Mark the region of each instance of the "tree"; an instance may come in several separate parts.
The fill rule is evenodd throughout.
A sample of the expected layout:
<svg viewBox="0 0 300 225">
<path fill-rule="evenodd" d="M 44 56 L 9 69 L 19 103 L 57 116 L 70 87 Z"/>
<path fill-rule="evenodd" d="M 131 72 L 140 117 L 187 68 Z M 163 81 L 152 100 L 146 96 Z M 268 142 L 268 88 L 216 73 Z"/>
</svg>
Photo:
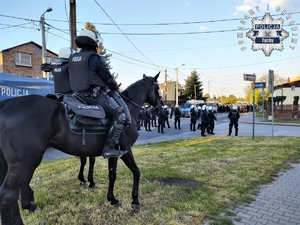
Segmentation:
<svg viewBox="0 0 300 225">
<path fill-rule="evenodd" d="M 253 100 L 253 91 L 251 87 L 251 82 L 249 82 L 249 85 L 245 87 L 244 92 L 245 92 L 246 100 L 250 102 L 254 101 Z M 259 89 L 255 89 L 255 102 L 253 103 L 260 105 L 262 104 L 263 97 L 261 97 L 261 90 Z M 285 82 L 286 80 L 278 75 L 275 74 L 274 77 L 274 86 Z M 265 74 L 263 75 L 257 79 L 257 81 L 262 82 L 267 82 L 268 85 L 268 74 Z M 264 102 L 268 102 L 268 98 L 269 98 L 271 94 L 268 92 L 268 88 L 266 88 L 266 93 L 267 93 L 264 98 Z"/>
<path fill-rule="evenodd" d="M 196 94 L 196 98 L 197 100 L 201 100 L 203 97 L 203 92 L 202 83 L 200 80 L 200 76 L 195 70 L 193 71 L 192 71 L 190 76 L 185 80 L 185 87 L 183 91 L 183 95 L 186 96 L 186 99 L 194 99 L 195 97 L 195 92 Z"/>
</svg>

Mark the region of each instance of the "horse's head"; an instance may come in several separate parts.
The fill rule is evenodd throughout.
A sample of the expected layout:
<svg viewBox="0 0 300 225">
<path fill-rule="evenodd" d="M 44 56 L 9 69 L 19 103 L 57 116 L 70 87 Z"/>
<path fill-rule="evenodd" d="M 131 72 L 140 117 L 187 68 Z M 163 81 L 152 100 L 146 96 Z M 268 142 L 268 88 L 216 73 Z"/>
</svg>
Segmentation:
<svg viewBox="0 0 300 225">
<path fill-rule="evenodd" d="M 148 91 L 146 98 L 146 102 L 153 106 L 154 107 L 160 109 L 162 108 L 163 104 L 161 96 L 159 94 L 159 86 L 157 82 L 157 80 L 159 76 L 160 72 L 154 77 L 149 77 L 144 74 L 143 76 L 143 80 L 145 80 L 149 86 Z"/>
</svg>

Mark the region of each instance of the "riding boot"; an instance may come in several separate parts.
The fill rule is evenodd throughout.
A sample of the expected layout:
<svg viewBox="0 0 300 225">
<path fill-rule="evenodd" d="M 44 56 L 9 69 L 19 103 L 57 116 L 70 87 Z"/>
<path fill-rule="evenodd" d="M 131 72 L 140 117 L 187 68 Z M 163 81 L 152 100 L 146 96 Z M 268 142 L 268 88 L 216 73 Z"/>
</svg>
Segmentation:
<svg viewBox="0 0 300 225">
<path fill-rule="evenodd" d="M 128 150 L 119 150 L 115 149 L 115 146 L 119 143 L 119 139 L 122 131 L 124 127 L 124 125 L 120 123 L 114 122 L 113 126 L 110 129 L 107 135 L 106 142 L 103 149 L 102 156 L 107 159 L 111 157 L 121 157 L 128 152 L 126 151 Z"/>
<path fill-rule="evenodd" d="M 238 136 L 238 129 L 236 129 L 235 132 L 235 136 Z"/>
</svg>

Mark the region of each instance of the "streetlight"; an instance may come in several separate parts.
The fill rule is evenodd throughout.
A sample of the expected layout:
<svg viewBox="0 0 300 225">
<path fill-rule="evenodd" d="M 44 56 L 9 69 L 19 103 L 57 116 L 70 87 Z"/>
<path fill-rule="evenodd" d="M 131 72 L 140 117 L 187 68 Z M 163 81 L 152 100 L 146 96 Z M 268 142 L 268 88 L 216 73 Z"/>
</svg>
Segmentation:
<svg viewBox="0 0 300 225">
<path fill-rule="evenodd" d="M 45 32 L 45 21 L 44 14 L 48 12 L 51 12 L 52 10 L 52 8 L 50 7 L 48 7 L 45 12 L 41 15 L 40 20 L 41 24 L 42 36 L 42 63 L 46 63 L 46 49 Z M 46 72 L 43 71 L 42 74 L 43 72 L 43 78 L 46 78 Z M 49 80 L 48 73 L 47 75 L 47 80 Z"/>
<path fill-rule="evenodd" d="M 208 99 L 210 99 L 210 93 L 209 95 L 210 89 L 210 81 L 214 81 L 213 80 L 209 80 L 208 83 Z"/>
<path fill-rule="evenodd" d="M 179 95 L 178 90 L 178 67 L 176 67 L 176 105 L 178 105 L 178 93 Z M 184 66 L 186 64 L 182 63 L 181 66 Z"/>
</svg>

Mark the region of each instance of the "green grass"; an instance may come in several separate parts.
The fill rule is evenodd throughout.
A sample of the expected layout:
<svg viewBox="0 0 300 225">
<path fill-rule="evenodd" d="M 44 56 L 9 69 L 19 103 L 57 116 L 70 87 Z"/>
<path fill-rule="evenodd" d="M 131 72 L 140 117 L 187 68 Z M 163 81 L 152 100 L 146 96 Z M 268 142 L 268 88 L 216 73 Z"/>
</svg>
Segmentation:
<svg viewBox="0 0 300 225">
<path fill-rule="evenodd" d="M 274 122 L 283 123 L 289 123 L 300 124 L 300 120 L 296 118 L 292 119 L 293 118 L 283 119 L 274 118 Z M 270 120 L 268 120 L 268 116 L 267 113 L 264 113 L 264 122 L 273 122 Z M 261 112 L 256 112 L 256 115 L 254 116 L 259 117 L 263 118 L 263 113 Z"/>
<path fill-rule="evenodd" d="M 143 224 L 156 225 L 202 224 L 207 220 L 212 220 L 211 224 L 232 224 L 229 218 L 219 218 L 220 213 L 225 213 L 238 204 L 249 203 L 258 191 L 259 185 L 271 182 L 279 171 L 289 169 L 289 163 L 299 162 L 300 156 L 300 138 L 288 137 L 257 137 L 254 141 L 249 137 L 209 137 L 184 140 L 172 141 L 135 146 L 133 150 L 136 161 L 141 171 L 140 194 L 141 211 L 135 214 L 131 208 L 131 191 L 133 179 L 131 173 L 121 160 L 119 162 L 115 187 L 115 195 L 122 203 L 121 207 L 112 207 L 106 199 L 108 182 L 107 173 L 107 160 L 97 157 L 94 177 L 100 188 L 90 190 L 87 186 L 80 186 L 77 177 L 80 162 L 74 157 L 47 162 L 43 162 L 37 169 L 32 180 L 31 185 L 35 192 L 35 203 L 44 210 L 39 213 L 30 213 L 21 209 L 21 214 L 25 224 L 69 224 L 88 225 L 111 224 L 138 225 Z M 161 181 L 168 180 L 185 181 L 171 186 Z"/>
</svg>

